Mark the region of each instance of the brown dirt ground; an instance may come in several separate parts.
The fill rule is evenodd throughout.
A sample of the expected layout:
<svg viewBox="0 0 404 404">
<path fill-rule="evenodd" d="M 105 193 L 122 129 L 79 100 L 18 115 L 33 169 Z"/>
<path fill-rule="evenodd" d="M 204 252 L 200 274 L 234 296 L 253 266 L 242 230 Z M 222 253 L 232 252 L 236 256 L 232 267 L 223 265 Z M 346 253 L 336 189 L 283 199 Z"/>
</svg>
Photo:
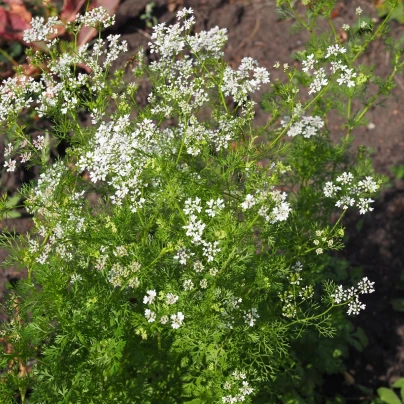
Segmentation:
<svg viewBox="0 0 404 404">
<path fill-rule="evenodd" d="M 393 165 L 404 165 L 404 74 L 396 77 L 397 86 L 392 96 L 383 105 L 369 111 L 367 117 L 372 126 L 354 131 L 355 145 L 363 144 L 374 149 L 373 159 L 376 170 L 392 178 L 390 186 L 383 191 L 375 206 L 375 211 L 362 217 L 352 214 L 344 220 L 348 230 L 347 246 L 342 255 L 355 267 L 363 267 L 366 276 L 376 282 L 376 292 L 368 302 L 367 310 L 356 319 L 355 324 L 365 330 L 369 343 L 362 353 L 352 351 L 348 361 L 348 376 L 331 379 L 331 386 L 343 393 L 349 402 L 360 402 L 363 395 L 357 385 L 373 388 L 386 385 L 399 376 L 404 376 L 404 317 L 402 312 L 393 310 L 392 299 L 404 297 L 404 181 L 394 180 L 389 169 Z M 272 67 L 275 62 L 293 63 L 289 55 L 302 48 L 307 35 L 290 33 L 291 21 L 281 21 L 276 12 L 275 0 L 157 0 L 154 12 L 160 22 L 174 20 L 175 6 L 182 5 L 193 8 L 198 22 L 197 30 L 208 29 L 217 25 L 229 29 L 229 41 L 225 50 L 228 61 L 236 66 L 244 56 L 252 56 L 271 71 L 272 78 L 281 76 Z M 124 0 L 117 11 L 117 22 L 114 28 L 129 43 L 129 52 L 134 54 L 140 46 L 147 47 L 150 31 L 140 17 L 148 0 Z M 364 10 L 364 14 L 377 18 L 372 1 L 364 0 L 345 0 L 338 3 L 339 13 L 333 21 L 338 29 L 345 23 L 352 24 L 355 18 L 354 9 L 359 6 Z M 364 60 L 375 65 L 376 73 L 384 77 L 389 74 L 388 55 L 380 44 L 375 44 L 364 54 Z M 3 173 L 2 189 L 12 193 L 24 182 L 36 176 L 34 169 L 29 172 L 18 172 L 16 176 Z M 0 269 L 0 300 L 5 298 L 5 283 L 25 275 L 14 268 Z M 23 218 L 0 222 L 0 229 L 11 228 L 24 234 L 30 227 L 30 218 Z M 403 35 L 403 27 L 392 21 L 392 35 L 397 38 Z M 264 123 L 269 117 L 260 110 L 257 115 L 257 123 Z M 331 126 L 333 139 L 339 139 L 339 126 Z M 0 262 L 6 258 L 6 252 L 0 249 Z M 125 63 L 126 59 L 118 63 Z"/>
</svg>

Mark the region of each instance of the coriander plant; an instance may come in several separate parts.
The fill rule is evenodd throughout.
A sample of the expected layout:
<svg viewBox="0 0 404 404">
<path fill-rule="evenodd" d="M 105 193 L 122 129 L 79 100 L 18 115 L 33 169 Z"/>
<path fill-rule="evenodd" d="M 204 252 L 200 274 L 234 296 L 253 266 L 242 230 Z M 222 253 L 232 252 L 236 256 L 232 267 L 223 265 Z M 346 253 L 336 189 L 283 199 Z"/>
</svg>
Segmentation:
<svg viewBox="0 0 404 404">
<path fill-rule="evenodd" d="M 112 65 L 128 48 L 118 35 L 110 35 L 80 47 L 72 40 L 61 55 L 51 34 L 61 22 L 54 16 L 45 25 L 34 19 L 24 38 L 28 42 L 41 41 L 46 52 L 28 52 L 30 63 L 42 71 L 38 77 L 25 77 L 22 71 L 3 82 L 0 91 L 0 119 L 8 139 L 5 169 L 12 173 L 21 162 L 41 166 L 40 180 L 20 190 L 27 210 L 32 216 L 35 226 L 27 235 L 2 235 L 3 246 L 10 248 L 9 262 L 28 269 L 28 277 L 11 290 L 6 308 L 12 320 L 2 325 L 3 348 L 0 392 L 2 402 L 56 403 L 193 403 L 284 402 L 296 380 L 294 372 L 300 361 L 292 346 L 314 329 L 325 341 L 333 336 L 344 313 L 355 315 L 365 308 L 361 295 L 373 292 L 373 283 L 365 277 L 355 285 L 336 285 L 329 269 L 328 253 L 343 248 L 344 229 L 340 221 L 348 209 L 358 209 L 361 214 L 372 210 L 373 197 L 383 181 L 374 175 L 366 151 L 353 152 L 350 147 L 352 132 L 378 97 L 367 97 L 368 83 L 375 78 L 370 67 L 353 64 L 383 28 L 358 28 L 343 46 L 331 32 L 320 38 L 313 34 L 306 51 L 298 54 L 302 67 L 286 70 L 287 83 L 276 81 L 262 103 L 271 112 L 264 128 L 253 125 L 256 104 L 250 96 L 271 81 L 269 72 L 247 56 L 235 70 L 222 58 L 227 30 L 216 27 L 207 32 L 193 33 L 194 19 L 192 10 L 183 8 L 174 25 L 155 25 L 150 43 L 151 63 L 147 63 L 142 50 L 137 54 L 132 83 L 125 83 L 123 70 L 112 71 Z M 103 8 L 96 8 L 65 27 L 75 37 L 83 25 L 103 29 L 114 22 Z M 331 142 L 327 122 L 330 111 L 348 103 L 346 133 L 336 145 Z M 314 33 L 316 19 L 332 11 L 319 1 L 307 13 L 308 22 L 298 15 L 298 22 Z M 33 111 L 48 124 L 46 131 L 32 135 L 23 118 L 27 111 Z M 392 77 L 403 66 L 397 55 L 389 81 L 380 84 L 380 95 L 385 95 L 392 86 Z M 68 145 L 65 156 L 51 160 L 48 151 L 61 141 Z M 151 88 L 145 106 L 136 102 L 136 92 Z M 354 111 L 355 99 L 365 100 L 364 108 Z M 80 118 L 90 114 L 87 124 Z"/>
</svg>

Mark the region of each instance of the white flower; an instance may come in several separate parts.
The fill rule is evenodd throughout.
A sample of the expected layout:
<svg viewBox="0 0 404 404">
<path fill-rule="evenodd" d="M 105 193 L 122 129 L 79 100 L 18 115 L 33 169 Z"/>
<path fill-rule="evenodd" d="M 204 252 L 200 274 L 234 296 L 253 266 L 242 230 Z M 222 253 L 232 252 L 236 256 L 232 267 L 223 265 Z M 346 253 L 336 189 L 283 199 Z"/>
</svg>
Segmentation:
<svg viewBox="0 0 404 404">
<path fill-rule="evenodd" d="M 343 65 L 341 61 L 331 61 L 330 64 L 330 69 L 332 74 L 333 74 L 337 71 L 345 68 L 347 67 Z"/>
<path fill-rule="evenodd" d="M 206 226 L 202 221 L 198 220 L 196 216 L 195 215 L 191 215 L 190 217 L 190 221 L 188 225 L 182 227 L 187 230 L 186 235 L 190 237 L 192 239 L 191 242 L 196 245 L 200 245 L 202 242 L 202 235 L 203 231 Z"/>
<path fill-rule="evenodd" d="M 189 15 L 193 14 L 193 12 L 192 8 L 188 8 L 188 10 L 185 6 L 184 8 L 178 11 L 176 15 L 176 16 L 178 20 L 187 17 Z"/>
<path fill-rule="evenodd" d="M 337 182 L 341 182 L 341 183 L 346 185 L 352 183 L 353 177 L 352 173 L 343 172 L 340 176 L 339 175 L 336 179 Z"/>
<path fill-rule="evenodd" d="M 5 149 L 4 154 L 5 157 L 8 157 L 13 151 L 13 147 L 12 143 L 9 143 Z"/>
<path fill-rule="evenodd" d="M 222 209 L 224 208 L 224 200 L 220 198 L 219 198 L 216 200 L 211 199 L 211 200 L 207 202 L 209 209 L 206 209 L 205 211 L 209 217 L 215 217 L 218 212 Z"/>
<path fill-rule="evenodd" d="M 191 258 L 191 257 L 196 254 L 189 252 L 189 250 L 185 248 L 179 248 L 177 251 L 177 253 L 173 258 L 179 261 L 181 265 L 186 265 L 187 259 Z"/>
<path fill-rule="evenodd" d="M 206 279 L 202 279 L 200 282 L 200 286 L 202 289 L 206 289 L 208 287 L 208 283 Z"/>
<path fill-rule="evenodd" d="M 230 67 L 226 67 L 223 77 L 222 86 L 222 90 L 225 96 L 231 95 L 236 103 L 241 104 L 246 102 L 248 95 L 260 89 L 262 83 L 269 83 L 269 73 L 263 68 L 258 67 L 258 62 L 249 57 L 242 58 L 242 60 L 238 70 L 234 70 Z M 253 74 L 253 79 L 250 78 L 250 74 L 251 70 Z"/>
<path fill-rule="evenodd" d="M 374 209 L 368 205 L 373 202 L 375 201 L 369 198 L 359 198 L 358 202 L 357 200 L 357 205 L 360 210 L 360 214 L 364 214 L 369 211 L 373 211 Z"/>
<path fill-rule="evenodd" d="M 200 213 L 202 209 L 201 204 L 200 206 L 201 199 L 197 197 L 193 200 L 190 198 L 185 201 L 185 207 L 183 210 L 186 215 L 192 215 L 196 212 Z"/>
<path fill-rule="evenodd" d="M 250 387 L 248 382 L 247 381 L 243 381 L 242 384 L 243 385 L 240 389 L 241 394 L 246 395 L 250 395 L 254 390 L 254 389 Z"/>
<path fill-rule="evenodd" d="M 357 288 L 353 287 L 345 290 L 340 284 L 335 291 L 331 296 L 336 304 L 348 303 L 348 309 L 347 311 L 348 315 L 357 315 L 360 311 L 365 309 L 366 305 L 359 301 L 359 295 L 362 294 L 374 293 L 374 287 L 373 289 L 374 282 L 370 282 L 366 276 L 358 283 Z"/>
<path fill-rule="evenodd" d="M 45 145 L 45 141 L 44 136 L 38 136 L 37 139 L 33 140 L 34 147 L 38 150 L 42 150 L 43 149 Z"/>
<path fill-rule="evenodd" d="M 341 187 L 335 185 L 331 182 L 326 182 L 326 183 L 323 189 L 324 194 L 326 197 L 330 197 L 330 198 L 335 196 L 337 192 L 341 190 Z"/>
<path fill-rule="evenodd" d="M 191 258 L 191 257 L 196 254 L 189 252 L 190 251 L 186 248 L 182 248 L 182 247 L 177 250 L 177 255 L 174 255 L 174 259 L 179 261 L 181 265 L 186 265 L 187 261 L 187 259 Z"/>
<path fill-rule="evenodd" d="M 218 241 L 214 241 L 213 243 L 211 242 L 203 242 L 203 256 L 207 257 L 207 261 L 211 263 L 214 259 L 217 253 L 220 252 L 220 248 L 217 247 L 219 243 Z"/>
<path fill-rule="evenodd" d="M 143 301 L 144 304 L 152 304 L 154 301 L 157 294 L 155 290 L 148 290 L 146 296 L 144 296 Z"/>
<path fill-rule="evenodd" d="M 255 205 L 256 203 L 254 196 L 250 194 L 247 194 L 245 200 L 241 205 L 242 209 L 245 210 L 249 209 Z"/>
<path fill-rule="evenodd" d="M 340 207 L 341 207 L 344 209 L 348 209 L 349 206 L 354 206 L 355 200 L 349 196 L 347 195 L 343 196 L 342 195 L 341 199 L 336 202 L 335 206 Z"/>
<path fill-rule="evenodd" d="M 347 24 L 344 24 L 343 23 L 342 28 L 344 31 L 348 31 L 350 28 L 351 27 Z"/>
<path fill-rule="evenodd" d="M 341 69 L 343 70 L 341 74 L 340 78 L 337 79 L 337 83 L 338 81 L 339 85 L 346 84 L 348 88 L 349 87 L 354 87 L 355 85 L 355 81 L 353 80 L 352 79 L 357 76 L 353 69 L 349 69 L 345 66 L 342 66 Z"/>
<path fill-rule="evenodd" d="M 314 63 L 315 65 L 316 61 L 314 58 L 314 54 L 312 54 L 308 56 L 307 59 L 302 61 L 303 66 L 304 66 L 302 70 L 307 73 L 311 70 L 315 69 L 314 68 Z"/>
<path fill-rule="evenodd" d="M 223 386 L 224 389 L 227 390 L 231 389 L 232 385 L 229 381 L 226 381 Z"/>
<path fill-rule="evenodd" d="M 114 255 L 118 257 L 123 257 L 128 255 L 128 252 L 125 246 L 117 246 L 115 252 L 114 250 Z"/>
<path fill-rule="evenodd" d="M 281 202 L 279 205 L 274 207 L 271 214 L 271 223 L 276 223 L 280 221 L 286 221 L 288 217 L 291 210 L 290 206 L 288 202 Z"/>
<path fill-rule="evenodd" d="M 318 248 L 317 250 L 316 248 L 316 253 L 317 255 L 321 255 L 323 253 L 323 249 L 322 248 Z"/>
<path fill-rule="evenodd" d="M 363 180 L 358 182 L 358 187 L 366 192 L 373 193 L 374 193 L 379 189 L 379 185 L 374 181 L 372 177 L 368 176 Z"/>
<path fill-rule="evenodd" d="M 148 321 L 149 322 L 151 323 L 155 321 L 156 319 L 156 313 L 152 311 L 149 309 L 145 309 L 145 316 Z"/>
<path fill-rule="evenodd" d="M 24 42 L 30 43 L 32 42 L 43 41 L 48 42 L 51 40 L 50 36 L 56 35 L 58 31 L 53 27 L 56 25 L 61 25 L 61 21 L 56 17 L 50 17 L 46 23 L 43 17 L 33 17 L 31 21 L 31 28 L 24 31 L 23 38 Z"/>
<path fill-rule="evenodd" d="M 362 303 L 357 299 L 352 301 L 348 304 L 348 308 L 347 313 L 349 315 L 357 315 L 359 314 L 361 310 L 365 310 L 366 306 L 366 305 Z"/>
<path fill-rule="evenodd" d="M 161 317 L 160 322 L 160 323 L 164 325 L 168 323 L 169 319 L 170 318 L 166 315 L 165 315 Z"/>
<path fill-rule="evenodd" d="M 245 322 L 248 326 L 253 327 L 257 318 L 259 318 L 259 316 L 256 308 L 251 308 L 250 310 L 246 311 L 244 311 L 244 318 Z"/>
<path fill-rule="evenodd" d="M 194 284 L 193 284 L 192 280 L 185 280 L 183 284 L 184 289 L 185 291 L 189 291 L 193 289 L 194 288 Z"/>
<path fill-rule="evenodd" d="M 356 13 L 357 15 L 361 15 L 363 10 L 362 11 L 361 7 L 357 7 L 356 9 Z"/>
<path fill-rule="evenodd" d="M 114 24 L 115 20 L 115 16 L 110 16 L 108 12 L 109 11 L 102 7 L 97 7 L 88 12 L 84 15 L 77 14 L 76 18 L 76 22 L 85 26 L 96 28 L 100 27 L 107 28 Z"/>
<path fill-rule="evenodd" d="M 369 294 L 375 292 L 374 285 L 375 282 L 371 282 L 367 277 L 365 277 L 358 283 L 357 287 L 359 291 L 360 294 Z"/>
<path fill-rule="evenodd" d="M 79 281 L 82 281 L 83 279 L 81 275 L 79 274 L 73 274 L 71 277 L 70 283 L 73 284 Z"/>
<path fill-rule="evenodd" d="M 339 44 L 334 44 L 336 45 L 332 45 L 327 48 L 327 53 L 325 57 L 326 58 L 330 57 L 331 56 L 337 56 L 338 54 L 339 53 L 344 54 L 342 53 L 346 53 L 346 49 L 344 47 L 340 47 Z"/>
<path fill-rule="evenodd" d="M 171 305 L 176 303 L 177 302 L 179 297 L 178 296 L 171 293 L 168 293 L 166 296 L 166 300 L 167 304 Z"/>
<path fill-rule="evenodd" d="M 194 262 L 193 267 L 196 273 L 202 272 L 204 268 L 204 267 L 201 261 L 198 260 Z"/>
<path fill-rule="evenodd" d="M 209 272 L 211 276 L 215 277 L 217 275 L 218 271 L 218 269 L 214 267 L 210 269 Z"/>
<path fill-rule="evenodd" d="M 184 316 L 182 312 L 178 312 L 177 314 L 174 314 L 170 316 L 170 317 L 172 321 L 172 328 L 177 329 L 181 326 L 185 317 Z"/>
<path fill-rule="evenodd" d="M 25 163 L 25 162 L 29 161 L 29 160 L 31 157 L 31 152 L 27 152 L 20 155 L 21 163 Z"/>
<path fill-rule="evenodd" d="M 9 161 L 4 163 L 4 167 L 7 168 L 6 172 L 14 172 L 16 167 L 16 160 L 9 159 Z"/>
<path fill-rule="evenodd" d="M 328 84 L 328 82 L 324 68 L 320 68 L 320 69 L 314 71 L 314 78 L 309 87 L 310 89 L 309 94 L 311 94 L 319 92 L 322 88 Z"/>
</svg>

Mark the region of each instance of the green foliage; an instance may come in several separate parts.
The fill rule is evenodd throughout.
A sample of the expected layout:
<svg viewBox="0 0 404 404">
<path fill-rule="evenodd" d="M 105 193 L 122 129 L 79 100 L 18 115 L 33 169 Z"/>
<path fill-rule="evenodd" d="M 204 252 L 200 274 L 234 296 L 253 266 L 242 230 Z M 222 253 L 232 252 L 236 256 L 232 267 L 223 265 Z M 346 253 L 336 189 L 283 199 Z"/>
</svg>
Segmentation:
<svg viewBox="0 0 404 404">
<path fill-rule="evenodd" d="M 65 54 L 60 55 L 54 42 L 35 31 L 29 32 L 34 41 L 40 37 L 50 49 L 44 54 L 31 52 L 32 64 L 44 69 L 38 81 L 3 82 L 1 119 L 5 121 L 10 139 L 9 156 L 22 155 L 42 168 L 39 181 L 20 190 L 27 211 L 33 215 L 34 227 L 27 236 L 4 235 L 2 244 L 10 250 L 10 260 L 28 269 L 28 277 L 12 289 L 6 308 L 11 320 L 2 327 L 1 334 L 12 349 L 3 351 L 0 396 L 3 402 L 50 403 L 147 403 L 274 402 L 307 403 L 324 402 L 317 389 L 326 373 L 342 372 L 349 345 L 360 351 L 368 343 L 362 329 L 355 329 L 344 313 L 357 314 L 363 307 L 359 295 L 374 291 L 369 279 L 348 279 L 346 264 L 333 259 L 330 252 L 343 249 L 344 228 L 340 223 L 347 209 L 355 205 L 362 214 L 370 210 L 371 198 L 384 180 L 374 175 L 367 149 L 351 150 L 352 131 L 365 122 L 366 112 L 392 89 L 392 77 L 403 67 L 400 59 L 393 59 L 393 73 L 386 81 L 375 77 L 370 67 L 355 65 L 356 59 L 386 26 L 355 29 L 345 52 L 335 45 L 335 33 L 313 34 L 317 18 L 330 16 L 333 1 L 309 2 L 306 21 L 287 1 L 277 2 L 312 34 L 306 51 L 294 56 L 305 65 L 313 58 L 317 73 L 285 67 L 286 83 L 277 80 L 262 102 L 272 117 L 263 128 L 254 126 L 254 104 L 248 96 L 269 81 L 268 73 L 248 57 L 236 71 L 224 63 L 221 50 L 226 40 L 225 31 L 215 29 L 198 37 L 189 34 L 193 23 L 187 10 L 179 12 L 181 23 L 172 27 L 156 26 L 151 49 L 160 59 L 147 66 L 140 51 L 133 59 L 133 82 L 124 84 L 124 70 L 111 71 L 112 62 L 127 48 L 114 37 L 98 41 L 89 52 L 75 44 L 64 44 Z M 31 136 L 21 113 L 29 107 L 48 120 L 49 127 L 43 136 Z M 94 10 L 68 27 L 74 34 L 83 25 L 108 26 L 110 17 Z M 331 142 L 327 116 L 337 109 L 344 119 L 340 142 Z M 51 146 L 61 141 L 67 144 L 65 157 L 49 162 Z M 135 96 L 146 80 L 151 88 L 146 107 L 139 105 Z M 320 80 L 321 70 L 329 61 L 347 64 Z M 368 94 L 367 82 L 379 84 L 377 96 Z M 90 74 L 78 74 L 78 66 L 89 66 Z M 79 116 L 85 112 L 92 119 L 85 126 Z M 16 161 L 11 156 L 6 165 L 11 172 Z M 352 107 L 354 98 L 363 102 L 357 111 Z M 309 96 L 299 97 L 298 93 L 309 90 Z M 21 371 L 31 364 L 30 372 Z"/>
<path fill-rule="evenodd" d="M 398 378 L 392 385 L 391 389 L 383 387 L 377 389 L 377 393 L 380 398 L 373 401 L 374 404 L 380 403 L 395 404 L 402 404 L 404 401 L 404 378 Z M 400 389 L 400 398 L 396 393 L 393 389 Z"/>
</svg>

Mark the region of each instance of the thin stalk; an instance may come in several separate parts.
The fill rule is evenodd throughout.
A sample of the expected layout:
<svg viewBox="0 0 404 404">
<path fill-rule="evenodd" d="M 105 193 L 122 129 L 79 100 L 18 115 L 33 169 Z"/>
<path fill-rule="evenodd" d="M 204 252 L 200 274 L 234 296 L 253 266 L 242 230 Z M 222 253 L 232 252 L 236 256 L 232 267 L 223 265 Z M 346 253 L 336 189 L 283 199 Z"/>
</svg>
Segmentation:
<svg viewBox="0 0 404 404">
<path fill-rule="evenodd" d="M 320 92 L 307 104 L 305 106 L 302 110 L 302 114 L 304 112 L 325 93 L 328 88 L 329 88 L 330 84 L 327 84 L 326 86 L 322 88 Z M 269 148 L 273 147 L 278 141 L 286 132 L 292 124 L 294 122 L 294 118 L 293 117 L 281 132 L 269 146 Z"/>
<path fill-rule="evenodd" d="M 336 31 L 335 27 L 333 23 L 330 15 L 329 14 L 328 19 L 329 23 L 335 37 L 336 42 L 340 43 L 339 37 Z"/>
<path fill-rule="evenodd" d="M 396 5 L 392 7 L 388 14 L 385 18 L 383 22 L 379 26 L 378 28 L 374 33 L 362 46 L 358 51 L 354 57 L 351 62 L 352 63 L 359 57 L 369 44 L 370 43 L 375 39 L 378 34 L 387 23 L 390 18 L 390 17 L 396 8 L 397 4 Z"/>
<path fill-rule="evenodd" d="M 286 325 L 288 327 L 300 323 L 306 323 L 316 319 L 319 318 L 323 317 L 325 315 L 335 307 L 339 307 L 345 305 L 346 303 L 345 301 L 344 303 L 336 304 L 332 304 L 328 309 L 321 313 L 317 315 L 310 317 L 302 319 L 298 319 Z"/>
<path fill-rule="evenodd" d="M 15 66 L 19 66 L 19 63 L 7 53 L 7 52 L 0 48 L 0 53 L 6 58 Z"/>
<path fill-rule="evenodd" d="M 351 132 L 353 128 L 354 124 L 358 123 L 364 116 L 372 106 L 377 99 L 379 98 L 383 91 L 379 90 L 377 94 L 371 98 L 371 99 L 366 106 L 359 114 L 356 118 L 353 124 L 349 126 L 345 139 L 346 143 L 348 140 Z M 391 73 L 388 78 L 388 81 L 392 80 L 395 75 L 400 68 L 404 65 L 403 61 L 400 65 L 396 65 Z"/>
</svg>

